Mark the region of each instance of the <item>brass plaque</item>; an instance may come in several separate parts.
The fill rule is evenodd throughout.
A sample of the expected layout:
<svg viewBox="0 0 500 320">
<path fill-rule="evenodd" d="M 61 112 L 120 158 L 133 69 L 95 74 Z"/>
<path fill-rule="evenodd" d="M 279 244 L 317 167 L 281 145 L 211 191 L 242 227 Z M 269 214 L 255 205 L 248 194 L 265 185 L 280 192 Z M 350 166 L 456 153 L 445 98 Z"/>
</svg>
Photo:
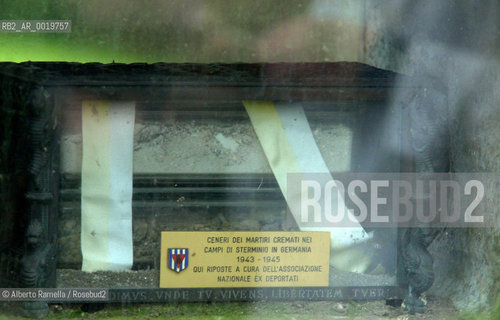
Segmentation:
<svg viewBox="0 0 500 320">
<path fill-rule="evenodd" d="M 329 274 L 330 242 L 330 234 L 326 232 L 162 232 L 161 243 L 160 288 L 167 288 L 238 287 L 261 287 L 328 286 Z"/>
</svg>

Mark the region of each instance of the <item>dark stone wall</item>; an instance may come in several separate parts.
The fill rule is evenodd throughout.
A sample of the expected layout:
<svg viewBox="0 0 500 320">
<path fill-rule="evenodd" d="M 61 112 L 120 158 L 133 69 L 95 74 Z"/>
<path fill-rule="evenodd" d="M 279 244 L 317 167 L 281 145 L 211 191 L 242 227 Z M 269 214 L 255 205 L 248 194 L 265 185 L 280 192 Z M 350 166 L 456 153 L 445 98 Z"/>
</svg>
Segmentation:
<svg viewBox="0 0 500 320">
<path fill-rule="evenodd" d="M 495 173 L 500 170 L 500 96 L 500 83 L 500 34 L 497 29 L 500 24 L 500 7 L 496 1 L 403 1 L 367 1 L 365 56 L 366 62 L 377 67 L 389 69 L 411 75 L 423 75 L 437 78 L 448 86 L 447 104 L 442 104 L 440 108 L 448 108 L 450 135 L 451 170 L 458 172 L 486 172 Z M 480 214 L 491 217 L 497 221 L 496 225 L 471 229 L 457 229 L 449 228 L 442 232 L 430 248 L 435 258 L 434 267 L 436 274 L 436 281 L 429 293 L 452 298 L 458 309 L 479 310 L 491 305 L 499 293 L 500 273 L 500 197 L 493 197 L 485 203 Z M 483 182 L 486 188 L 491 188 L 497 195 L 500 191 L 500 185 L 492 174 L 491 179 Z"/>
</svg>

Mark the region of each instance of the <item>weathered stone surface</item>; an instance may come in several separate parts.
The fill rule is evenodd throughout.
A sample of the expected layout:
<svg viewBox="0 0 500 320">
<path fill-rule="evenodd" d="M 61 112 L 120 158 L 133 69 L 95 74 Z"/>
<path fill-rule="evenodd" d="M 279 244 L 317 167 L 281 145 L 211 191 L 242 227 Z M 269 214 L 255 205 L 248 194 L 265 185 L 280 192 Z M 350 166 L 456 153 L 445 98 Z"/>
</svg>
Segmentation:
<svg viewBox="0 0 500 320">
<path fill-rule="evenodd" d="M 499 146 L 500 142 L 500 96 L 498 91 L 500 68 L 498 52 L 499 36 L 495 32 L 499 17 L 487 13 L 497 7 L 493 1 L 451 1 L 429 2 L 421 6 L 414 6 L 411 1 L 392 2 L 368 1 L 367 6 L 367 26 L 366 61 L 375 66 L 413 75 L 422 75 L 436 77 L 448 86 L 448 113 L 450 118 L 451 170 L 458 172 L 498 172 L 500 168 Z M 458 308 L 475 310 L 484 308 L 493 302 L 499 292 L 500 274 L 498 267 L 500 260 L 500 223 L 485 228 L 467 229 L 447 229 L 431 244 L 431 251 L 435 259 L 434 264 L 436 279 L 430 293 L 451 297 Z M 499 220 L 500 197 L 495 197 L 484 205 L 480 214 Z M 492 176 L 491 181 L 482 181 L 486 186 L 490 186 L 498 195 L 500 188 Z M 444 104 L 438 108 L 447 108 Z"/>
<path fill-rule="evenodd" d="M 134 173 L 234 173 L 272 173 L 267 160 L 249 119 L 242 120 L 238 119 L 229 121 L 214 117 L 209 119 L 195 120 L 183 119 L 173 122 L 148 122 L 136 124 L 134 138 Z M 333 124 L 316 119 L 311 122 L 312 131 L 320 150 L 329 169 L 334 172 L 342 172 L 350 170 L 352 131 L 346 123 L 353 120 L 339 113 L 339 123 Z M 73 128 L 67 128 L 61 139 L 61 168 L 64 173 L 79 174 L 81 167 L 81 154 L 82 148 L 81 133 L 72 132 Z"/>
</svg>

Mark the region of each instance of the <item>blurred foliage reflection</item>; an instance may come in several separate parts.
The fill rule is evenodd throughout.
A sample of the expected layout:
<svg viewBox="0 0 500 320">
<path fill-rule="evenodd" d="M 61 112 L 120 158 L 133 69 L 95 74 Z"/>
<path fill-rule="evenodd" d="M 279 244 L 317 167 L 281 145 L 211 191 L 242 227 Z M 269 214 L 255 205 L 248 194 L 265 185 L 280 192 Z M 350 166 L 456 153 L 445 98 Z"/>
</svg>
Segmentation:
<svg viewBox="0 0 500 320">
<path fill-rule="evenodd" d="M 180 62 L 291 61 L 324 61 L 343 60 L 358 61 L 361 53 L 363 1 L 288 0 L 284 1 L 252 0 L 238 0 L 234 1 L 218 0 L 211 1 L 199 0 L 149 1 L 115 0 L 100 1 L 94 0 L 42 0 L 13 1 L 0 0 L 0 19 L 6 20 L 11 19 L 61 19 L 72 20 L 72 32 L 68 34 L 45 34 L 41 33 L 27 34 L 0 33 L 0 61 L 11 61 L 42 60 L 120 62 L 154 62 L 159 61 Z"/>
</svg>

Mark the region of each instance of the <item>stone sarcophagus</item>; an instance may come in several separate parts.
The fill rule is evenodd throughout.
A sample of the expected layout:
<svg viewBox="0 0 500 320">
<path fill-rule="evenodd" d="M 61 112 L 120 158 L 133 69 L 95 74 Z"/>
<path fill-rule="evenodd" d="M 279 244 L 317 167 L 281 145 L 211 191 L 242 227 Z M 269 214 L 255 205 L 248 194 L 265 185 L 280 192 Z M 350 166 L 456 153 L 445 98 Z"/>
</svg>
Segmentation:
<svg viewBox="0 0 500 320">
<path fill-rule="evenodd" d="M 407 248 L 417 245 L 424 256 L 433 233 L 421 228 L 398 229 L 398 225 L 372 226 L 360 218 L 358 201 L 340 196 L 353 193 L 342 182 L 361 174 L 446 171 L 443 148 L 426 148 L 426 136 L 434 126 L 433 104 L 447 104 L 444 89 L 431 81 L 408 87 L 403 76 L 357 63 L 241 64 L 122 64 L 30 63 L 0 63 L 0 142 L 1 231 L 0 248 L 0 282 L 4 287 L 73 288 L 86 287 L 109 288 L 109 301 L 215 301 L 271 299 L 327 300 L 404 299 L 416 273 L 426 273 L 410 291 L 408 305 L 420 310 L 418 296 L 432 284 L 432 261 L 409 274 Z M 332 217 L 324 219 L 313 211 L 322 204 L 355 214 L 348 226 Z M 317 177 L 320 182 L 330 181 L 328 201 L 314 195 L 314 184 L 299 184 L 306 177 Z M 380 202 L 379 215 L 392 209 Z M 417 240 L 424 233 L 426 241 Z"/>
</svg>

